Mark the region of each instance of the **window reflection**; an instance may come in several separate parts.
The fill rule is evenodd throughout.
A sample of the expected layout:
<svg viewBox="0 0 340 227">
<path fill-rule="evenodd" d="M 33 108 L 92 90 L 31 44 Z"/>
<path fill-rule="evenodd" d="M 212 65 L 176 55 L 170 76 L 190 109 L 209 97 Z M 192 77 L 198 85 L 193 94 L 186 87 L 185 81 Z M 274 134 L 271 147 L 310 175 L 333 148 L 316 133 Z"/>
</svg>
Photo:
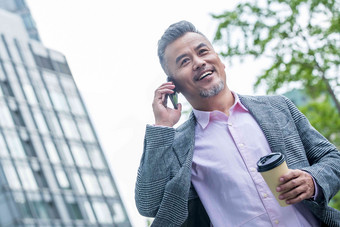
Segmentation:
<svg viewBox="0 0 340 227">
<path fill-rule="evenodd" d="M 53 163 L 60 163 L 60 159 L 54 143 L 53 142 L 50 138 L 45 137 L 44 140 L 45 147 L 50 160 Z"/>
<path fill-rule="evenodd" d="M 9 153 L 3 137 L 1 133 L 0 135 L 0 156 L 3 157 L 8 157 L 9 155 Z"/>
<path fill-rule="evenodd" d="M 60 152 L 60 154 L 62 158 L 65 162 L 66 163 L 72 165 L 74 164 L 72 156 L 69 148 L 67 144 L 62 140 L 58 140 L 57 145 L 58 149 Z"/>
<path fill-rule="evenodd" d="M 60 114 L 59 117 L 62 127 L 67 138 L 72 139 L 79 139 L 79 134 L 75 124 L 72 118 L 69 116 L 64 115 Z"/>
<path fill-rule="evenodd" d="M 110 178 L 106 175 L 99 175 L 99 177 L 98 177 L 101 187 L 103 190 L 104 195 L 107 196 L 114 196 L 116 195 L 115 191 L 113 187 L 113 183 L 112 183 Z"/>
<path fill-rule="evenodd" d="M 83 219 L 83 216 L 80 209 L 78 204 L 75 200 L 74 197 L 68 196 L 66 198 L 66 205 L 68 209 L 70 215 L 73 220 L 79 220 Z"/>
<path fill-rule="evenodd" d="M 94 202 L 93 203 L 93 207 L 94 209 L 99 222 L 99 223 L 106 224 L 112 223 L 112 220 L 110 211 L 106 203 L 105 203 L 101 201 L 96 201 Z"/>
<path fill-rule="evenodd" d="M 113 218 L 114 218 L 115 223 L 120 223 L 124 222 L 126 218 L 121 205 L 118 203 L 114 203 L 112 207 L 113 207 L 114 214 Z"/>
<path fill-rule="evenodd" d="M 91 206 L 89 202 L 87 201 L 84 202 L 84 207 L 87 214 L 87 216 L 90 222 L 92 223 L 96 223 L 96 220 Z"/>
<path fill-rule="evenodd" d="M 54 134 L 58 136 L 62 136 L 63 135 L 60 124 L 59 123 L 54 113 L 55 112 L 50 111 L 46 111 L 45 114 L 45 115 L 47 119 L 47 121 Z"/>
<path fill-rule="evenodd" d="M 18 65 L 17 67 L 17 71 L 21 80 L 22 86 L 23 84 L 23 89 L 25 93 L 26 97 L 28 101 L 31 105 L 37 105 L 38 102 L 36 96 L 29 80 L 27 76 L 26 70 L 21 66 Z"/>
<path fill-rule="evenodd" d="M 15 169 L 13 165 L 10 161 L 3 160 L 2 163 L 2 167 L 4 172 L 7 179 L 8 184 L 10 188 L 14 190 L 21 189 L 21 185 L 17 174 Z"/>
<path fill-rule="evenodd" d="M 27 162 L 16 162 L 16 167 L 18 171 L 19 176 L 25 190 L 37 190 L 38 188 L 38 186 L 33 174 L 33 173 Z"/>
<path fill-rule="evenodd" d="M 85 194 L 85 190 L 81 180 L 79 176 L 78 172 L 74 171 L 72 171 L 72 175 L 71 173 L 73 179 L 74 185 L 75 183 L 75 188 L 77 189 L 78 193 L 82 195 Z"/>
<path fill-rule="evenodd" d="M 71 150 L 75 161 L 78 166 L 83 167 L 90 167 L 90 162 L 86 152 L 82 144 L 78 143 L 71 143 Z"/>
<path fill-rule="evenodd" d="M 4 127 L 14 127 L 14 124 L 13 119 L 9 110 L 6 104 L 3 100 L 0 100 L 0 125 Z"/>
<path fill-rule="evenodd" d="M 32 110 L 35 121 L 37 125 L 37 127 L 40 133 L 45 134 L 47 134 L 49 131 L 47 127 L 46 122 L 44 117 L 40 111 L 36 109 L 34 109 Z"/>
<path fill-rule="evenodd" d="M 77 124 L 79 128 L 79 130 L 81 134 L 82 139 L 87 142 L 95 142 L 95 138 L 92 130 L 87 120 L 85 119 L 77 119 Z"/>
<path fill-rule="evenodd" d="M 97 169 L 105 169 L 105 166 L 103 158 L 101 152 L 99 150 L 98 146 L 94 145 L 87 145 L 86 148 L 87 146 L 88 153 L 93 167 Z"/>
<path fill-rule="evenodd" d="M 88 194 L 93 195 L 100 195 L 101 193 L 101 192 L 97 179 L 93 173 L 87 172 L 82 172 L 81 176 L 82 176 L 83 181 Z"/>
<path fill-rule="evenodd" d="M 14 192 L 13 194 L 14 200 L 19 210 L 21 215 L 25 218 L 31 218 L 33 217 L 31 211 L 24 195 L 22 192 Z"/>
<path fill-rule="evenodd" d="M 14 131 L 12 131 L 4 130 L 4 135 L 8 145 L 9 149 L 11 153 L 14 158 L 24 158 L 25 156 L 25 154 L 22 143 L 18 136 L 18 134 Z"/>
<path fill-rule="evenodd" d="M 63 169 L 57 168 L 55 170 L 56 175 L 60 188 L 65 189 L 69 189 L 71 188 L 70 185 L 69 181 Z"/>
</svg>

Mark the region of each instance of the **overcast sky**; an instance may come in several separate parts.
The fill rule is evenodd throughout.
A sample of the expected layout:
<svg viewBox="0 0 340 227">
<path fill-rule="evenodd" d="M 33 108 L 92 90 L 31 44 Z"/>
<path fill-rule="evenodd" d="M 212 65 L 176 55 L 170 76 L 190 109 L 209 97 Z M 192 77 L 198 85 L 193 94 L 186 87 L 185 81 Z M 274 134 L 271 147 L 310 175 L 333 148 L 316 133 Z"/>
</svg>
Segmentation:
<svg viewBox="0 0 340 227">
<path fill-rule="evenodd" d="M 157 42 L 164 31 L 170 24 L 182 20 L 187 20 L 191 22 L 212 41 L 218 23 L 211 18 L 210 13 L 218 14 L 233 7 L 238 1 L 208 0 L 171 0 L 166 1 L 154 0 L 150 1 L 130 0 L 119 1 L 109 0 L 26 0 L 37 25 L 43 44 L 47 47 L 62 52 L 67 59 L 76 82 L 84 100 L 105 154 L 109 163 L 119 190 L 133 226 L 138 227 L 144 227 L 146 222 L 137 212 L 134 201 L 134 187 L 138 165 L 142 153 L 144 133 L 146 124 L 153 123 L 153 116 L 151 106 L 154 91 L 166 78 L 159 64 L 157 56 Z M 261 67 L 258 63 L 246 62 L 241 65 L 229 66 L 226 62 L 226 69 L 229 87 L 236 92 L 243 94 L 254 94 L 252 86 Z"/>
</svg>

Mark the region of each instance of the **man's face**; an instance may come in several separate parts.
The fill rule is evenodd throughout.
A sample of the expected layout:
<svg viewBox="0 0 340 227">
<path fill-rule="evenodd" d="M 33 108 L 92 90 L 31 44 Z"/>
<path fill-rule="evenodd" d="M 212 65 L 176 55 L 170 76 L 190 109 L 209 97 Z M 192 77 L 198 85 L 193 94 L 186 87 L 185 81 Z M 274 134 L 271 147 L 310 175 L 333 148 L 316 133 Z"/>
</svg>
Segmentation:
<svg viewBox="0 0 340 227">
<path fill-rule="evenodd" d="M 218 55 L 214 50 L 210 42 L 203 36 L 199 34 L 191 32 L 190 31 L 167 46 L 165 50 L 165 61 L 169 73 L 175 82 L 177 90 L 183 93 L 183 94 L 189 101 L 197 101 L 202 98 L 211 97 L 216 95 L 225 88 L 226 77 L 224 69 L 225 69 L 225 65 L 221 61 Z"/>
</svg>

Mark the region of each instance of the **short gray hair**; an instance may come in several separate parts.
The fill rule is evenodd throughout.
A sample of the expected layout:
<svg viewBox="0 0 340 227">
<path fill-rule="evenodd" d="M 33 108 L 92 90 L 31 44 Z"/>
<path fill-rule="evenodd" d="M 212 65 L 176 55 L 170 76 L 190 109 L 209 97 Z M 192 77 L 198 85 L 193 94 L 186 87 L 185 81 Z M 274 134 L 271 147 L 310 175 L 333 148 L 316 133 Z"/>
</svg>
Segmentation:
<svg viewBox="0 0 340 227">
<path fill-rule="evenodd" d="M 192 32 L 197 33 L 205 37 L 202 33 L 197 30 L 195 26 L 191 23 L 183 20 L 173 24 L 169 26 L 162 36 L 160 40 L 158 42 L 158 55 L 160 63 L 165 73 L 170 77 L 167 67 L 164 57 L 166 47 L 173 42 L 184 35 L 185 34 L 189 32 Z"/>
</svg>

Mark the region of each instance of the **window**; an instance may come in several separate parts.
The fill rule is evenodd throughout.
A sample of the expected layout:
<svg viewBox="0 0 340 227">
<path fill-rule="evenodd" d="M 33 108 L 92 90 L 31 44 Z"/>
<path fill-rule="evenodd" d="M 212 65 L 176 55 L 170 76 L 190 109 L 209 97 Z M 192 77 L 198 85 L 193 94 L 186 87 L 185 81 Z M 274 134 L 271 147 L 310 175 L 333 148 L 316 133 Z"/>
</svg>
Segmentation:
<svg viewBox="0 0 340 227">
<path fill-rule="evenodd" d="M 71 143 L 71 150 L 75 161 L 78 166 L 83 167 L 91 167 L 89 159 L 85 150 L 82 144 L 76 143 Z"/>
<path fill-rule="evenodd" d="M 53 67 L 51 59 L 47 57 L 41 56 L 34 54 L 34 58 L 37 65 L 40 67 L 54 71 L 54 67 Z M 26 21 L 24 22 L 29 22 L 27 21 Z"/>
<path fill-rule="evenodd" d="M 78 204 L 74 199 L 73 197 L 67 196 L 66 199 L 66 205 L 68 209 L 70 215 L 73 220 L 79 220 L 83 219 L 83 216 L 80 209 Z"/>
<path fill-rule="evenodd" d="M 7 75 L 11 85 L 12 90 L 15 95 L 16 98 L 20 101 L 25 101 L 25 97 L 24 96 L 20 85 L 15 72 L 11 63 L 7 62 L 4 63 L 4 64 Z"/>
<path fill-rule="evenodd" d="M 15 126 L 13 120 L 13 119 L 9 110 L 6 104 L 3 100 L 0 100 L 0 125 L 4 127 L 11 127 L 11 128 Z"/>
<path fill-rule="evenodd" d="M 54 143 L 51 139 L 46 137 L 45 139 L 44 137 L 44 142 L 47 153 L 49 157 L 49 160 L 53 163 L 60 163 L 60 159 Z"/>
<path fill-rule="evenodd" d="M 7 42 L 9 50 L 11 53 L 12 60 L 15 62 L 20 63 L 22 62 L 18 50 L 15 45 L 14 40 L 15 39 L 7 39 Z"/>
<path fill-rule="evenodd" d="M 77 119 L 77 123 L 82 139 L 87 142 L 95 142 L 95 138 L 91 127 L 90 126 L 90 125 L 86 119 Z"/>
<path fill-rule="evenodd" d="M 90 222 L 92 223 L 96 223 L 96 220 L 91 206 L 89 202 L 87 201 L 84 202 L 84 207 L 87 214 L 87 216 Z"/>
<path fill-rule="evenodd" d="M 120 223 L 125 222 L 126 218 L 121 205 L 118 203 L 114 203 L 112 207 L 113 207 L 114 214 L 113 218 L 115 222 L 116 223 Z"/>
<path fill-rule="evenodd" d="M 48 208 L 46 205 L 45 200 L 44 202 L 39 194 L 34 194 L 30 193 L 26 196 L 28 196 L 29 204 L 30 202 L 32 209 L 33 207 L 34 212 L 38 218 L 45 219 L 49 219 L 49 215 Z"/>
<path fill-rule="evenodd" d="M 67 164 L 71 164 L 72 165 L 74 164 L 72 156 L 70 150 L 68 146 L 63 140 L 59 140 L 57 144 L 58 149 L 60 152 L 60 154 L 62 158 Z"/>
<path fill-rule="evenodd" d="M 10 161 L 4 160 L 3 159 L 2 164 L 3 170 L 5 174 L 8 184 L 11 189 L 16 190 L 21 189 L 21 185 L 17 174 L 13 165 Z"/>
<path fill-rule="evenodd" d="M 17 71 L 21 81 L 23 85 L 23 89 L 25 93 L 26 97 L 28 101 L 31 105 L 37 105 L 37 100 L 36 96 L 32 87 L 29 79 L 28 79 L 26 70 L 22 66 L 18 65 L 17 67 Z"/>
<path fill-rule="evenodd" d="M 101 191 L 96 177 L 93 173 L 87 172 L 82 172 L 81 176 L 82 176 L 83 181 L 88 194 L 93 195 L 101 195 Z"/>
<path fill-rule="evenodd" d="M 93 207 L 94 209 L 99 222 L 99 223 L 104 224 L 108 224 L 112 223 L 112 220 L 110 211 L 106 203 L 105 203 L 101 201 L 97 201 L 93 202 Z"/>
<path fill-rule="evenodd" d="M 79 97 L 78 96 L 70 95 L 68 97 L 68 101 L 70 105 L 72 113 L 76 115 L 85 115 L 85 112 L 83 106 Z"/>
<path fill-rule="evenodd" d="M 69 189 L 71 188 L 70 185 L 69 181 L 63 169 L 59 168 L 56 168 L 55 171 L 56 175 L 60 188 L 65 189 Z"/>
<path fill-rule="evenodd" d="M 52 100 L 54 106 L 57 111 L 61 111 L 68 112 L 69 110 L 67 102 L 65 97 L 63 93 L 52 90 L 50 90 L 50 93 Z"/>
<path fill-rule="evenodd" d="M 8 145 L 10 151 L 12 156 L 15 158 L 25 158 L 25 154 L 23 146 L 20 139 L 19 140 L 18 134 L 14 131 L 4 130 L 4 135 Z"/>
<path fill-rule="evenodd" d="M 48 124 L 52 130 L 54 135 L 61 137 L 63 134 L 61 128 L 61 127 L 58 120 L 55 115 L 54 112 L 50 111 L 46 111 L 45 114 L 45 115 L 47 119 Z"/>
<path fill-rule="evenodd" d="M 40 188 L 47 188 L 48 186 L 45 176 L 38 162 L 32 162 L 32 170 L 36 180 L 39 187 Z"/>
<path fill-rule="evenodd" d="M 86 147 L 88 151 L 89 156 L 93 167 L 97 169 L 105 169 L 106 167 L 103 160 L 102 155 L 98 147 L 99 146 L 93 145 L 87 145 Z"/>
<path fill-rule="evenodd" d="M 26 190 L 38 190 L 38 186 L 32 171 L 27 162 L 16 162 L 16 167 L 18 171 L 19 176 L 23 185 L 23 188 Z"/>
<path fill-rule="evenodd" d="M 22 114 L 22 115 L 24 122 L 25 126 L 26 124 L 27 129 L 29 129 L 31 131 L 36 130 L 36 128 L 33 121 L 31 112 L 29 110 L 27 106 L 28 105 L 26 105 L 22 103 L 23 104 L 19 105 L 20 111 Z"/>
<path fill-rule="evenodd" d="M 113 187 L 113 184 L 109 177 L 106 175 L 99 175 L 98 177 L 101 187 L 103 190 L 103 194 L 106 196 L 114 196 L 116 195 L 115 191 Z"/>
<path fill-rule="evenodd" d="M 35 121 L 37 125 L 38 131 L 43 134 L 47 134 L 49 131 L 47 127 L 46 122 L 44 117 L 40 111 L 41 110 L 35 109 L 32 110 Z"/>
<path fill-rule="evenodd" d="M 3 39 L 0 39 L 0 56 L 2 59 L 9 60 L 9 57 L 7 52 L 6 49 L 5 45 L 3 41 L 4 37 L 2 34 L 1 37 Z"/>
<path fill-rule="evenodd" d="M 72 171 L 72 175 L 71 173 L 73 180 L 73 181 L 78 192 L 78 193 L 82 195 L 85 194 L 85 190 L 81 180 L 79 176 L 78 172 L 74 171 Z"/>
<path fill-rule="evenodd" d="M 59 114 L 59 117 L 62 127 L 67 138 L 72 139 L 80 140 L 79 139 L 79 134 L 75 124 L 72 117 L 65 115 Z"/>
<path fill-rule="evenodd" d="M 31 218 L 33 217 L 31 211 L 27 202 L 25 198 L 23 193 L 21 192 L 14 192 L 13 194 L 14 200 L 19 210 L 19 213 L 25 218 Z"/>
<path fill-rule="evenodd" d="M 2 134 L 0 134 L 0 156 L 3 157 L 8 157 L 9 155 L 7 147 L 3 138 Z"/>
</svg>

